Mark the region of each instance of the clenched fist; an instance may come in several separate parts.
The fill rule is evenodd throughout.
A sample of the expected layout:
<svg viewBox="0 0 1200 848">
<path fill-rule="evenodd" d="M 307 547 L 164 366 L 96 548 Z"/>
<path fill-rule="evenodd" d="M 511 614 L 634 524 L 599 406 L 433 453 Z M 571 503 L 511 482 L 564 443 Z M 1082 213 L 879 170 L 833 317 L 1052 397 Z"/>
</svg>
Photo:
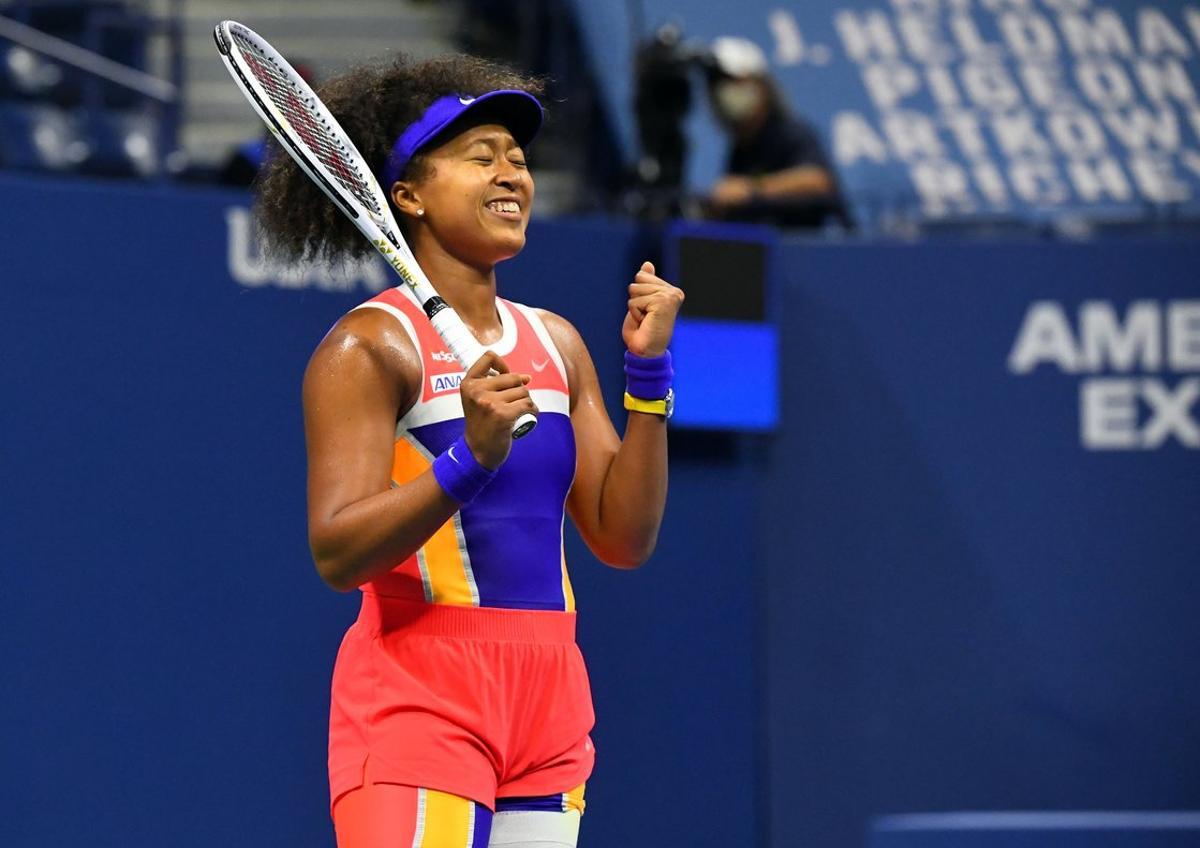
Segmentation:
<svg viewBox="0 0 1200 848">
<path fill-rule="evenodd" d="M 654 265 L 648 261 L 643 263 L 629 288 L 628 312 L 624 320 L 622 335 L 628 350 L 635 355 L 643 357 L 657 357 L 665 352 L 672 336 L 676 317 L 684 300 L 684 292 L 656 275 Z"/>
</svg>

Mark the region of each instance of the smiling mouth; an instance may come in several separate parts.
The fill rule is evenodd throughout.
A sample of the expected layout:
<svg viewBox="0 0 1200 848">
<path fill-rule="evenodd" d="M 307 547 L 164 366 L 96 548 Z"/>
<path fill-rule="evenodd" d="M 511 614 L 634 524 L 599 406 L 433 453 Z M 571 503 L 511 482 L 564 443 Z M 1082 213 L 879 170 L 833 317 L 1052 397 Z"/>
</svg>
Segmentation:
<svg viewBox="0 0 1200 848">
<path fill-rule="evenodd" d="M 521 209 L 519 202 L 508 200 L 498 200 L 487 203 L 485 207 L 490 211 L 506 216 L 520 215 Z"/>
</svg>

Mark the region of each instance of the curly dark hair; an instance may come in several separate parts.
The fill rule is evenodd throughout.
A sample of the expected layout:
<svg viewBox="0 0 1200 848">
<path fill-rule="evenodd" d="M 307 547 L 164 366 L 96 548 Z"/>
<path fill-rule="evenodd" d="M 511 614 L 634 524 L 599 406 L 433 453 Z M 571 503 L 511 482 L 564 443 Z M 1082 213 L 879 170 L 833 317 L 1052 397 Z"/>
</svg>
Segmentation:
<svg viewBox="0 0 1200 848">
<path fill-rule="evenodd" d="M 418 118 L 438 98 L 451 93 L 475 97 L 496 89 L 519 89 L 540 97 L 544 90 L 543 82 L 495 62 L 456 53 L 417 63 L 401 55 L 389 64 L 360 66 L 326 82 L 317 92 L 378 176 L 401 131 Z M 370 252 L 372 246 L 272 138 L 268 160 L 256 183 L 256 217 L 269 254 L 287 260 L 319 258 L 334 261 L 359 258 Z M 403 176 L 419 179 L 427 162 L 419 153 L 407 165 Z"/>
</svg>

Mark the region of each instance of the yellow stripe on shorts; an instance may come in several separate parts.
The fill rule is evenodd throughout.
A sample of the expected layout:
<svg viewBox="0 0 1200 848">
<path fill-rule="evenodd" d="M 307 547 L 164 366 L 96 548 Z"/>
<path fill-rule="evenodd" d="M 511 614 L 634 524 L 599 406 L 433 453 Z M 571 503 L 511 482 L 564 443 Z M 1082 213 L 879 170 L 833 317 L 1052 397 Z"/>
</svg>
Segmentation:
<svg viewBox="0 0 1200 848">
<path fill-rule="evenodd" d="M 563 812 L 568 812 L 572 810 L 576 810 L 582 815 L 584 811 L 586 804 L 584 800 L 585 784 L 582 784 L 563 794 Z"/>
<path fill-rule="evenodd" d="M 475 815 L 475 803 L 469 799 L 432 789 L 419 788 L 418 793 L 418 820 L 412 848 L 470 848 L 474 837 Z"/>
</svg>

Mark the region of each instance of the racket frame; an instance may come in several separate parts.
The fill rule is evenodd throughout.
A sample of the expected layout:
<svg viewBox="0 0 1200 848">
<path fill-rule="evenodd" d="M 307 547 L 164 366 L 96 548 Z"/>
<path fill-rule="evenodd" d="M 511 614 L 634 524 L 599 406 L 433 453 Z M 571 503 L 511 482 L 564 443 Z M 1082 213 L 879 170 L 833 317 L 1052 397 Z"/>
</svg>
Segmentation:
<svg viewBox="0 0 1200 848">
<path fill-rule="evenodd" d="M 381 188 L 360 152 L 318 96 L 283 57 L 264 39 L 250 28 L 232 20 L 223 20 L 215 27 L 214 36 L 221 59 L 241 91 L 268 128 L 301 169 L 357 227 L 414 293 L 433 326 L 466 372 L 486 351 L 455 312 L 437 293 L 404 240 Z M 379 209 L 377 213 L 338 186 L 338 181 L 315 156 L 251 71 L 233 34 L 234 28 L 276 67 L 304 106 L 314 113 L 362 184 L 361 188 Z M 513 438 L 520 438 L 536 427 L 536 416 L 525 412 L 513 425 Z"/>
</svg>

